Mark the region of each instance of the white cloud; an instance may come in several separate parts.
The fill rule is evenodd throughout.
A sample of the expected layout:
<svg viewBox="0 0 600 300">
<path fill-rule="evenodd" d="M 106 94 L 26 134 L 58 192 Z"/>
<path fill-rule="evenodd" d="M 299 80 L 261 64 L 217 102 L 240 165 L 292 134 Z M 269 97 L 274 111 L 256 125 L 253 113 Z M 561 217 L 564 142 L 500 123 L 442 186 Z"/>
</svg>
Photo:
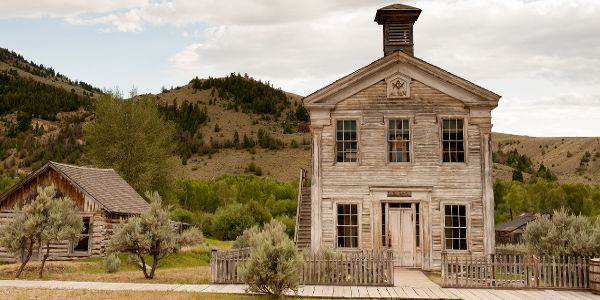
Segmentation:
<svg viewBox="0 0 600 300">
<path fill-rule="evenodd" d="M 387 5 L 389 1 L 337 0 L 324 1 L 320 0 L 255 0 L 231 1 L 209 0 L 124 0 L 84 1 L 70 0 L 44 0 L 40 1 L 9 1 L 0 7 L 0 18 L 49 16 L 64 19 L 73 24 L 97 24 L 105 31 L 140 32 L 156 26 L 182 26 L 182 35 L 190 41 L 187 47 L 173 50 L 170 73 L 180 81 L 187 82 L 191 77 L 221 76 L 233 72 L 247 73 L 290 91 L 305 95 L 382 56 L 381 29 L 373 20 L 377 8 Z M 543 130 L 558 114 L 564 122 L 564 133 L 555 130 L 555 134 L 582 134 L 583 130 L 600 136 L 600 131 L 590 124 L 600 119 L 600 32 L 600 0 L 494 0 L 484 1 L 478 0 L 426 1 L 408 1 L 424 11 L 415 26 L 415 53 L 419 57 L 503 95 L 499 108 L 494 111 L 496 129 L 505 128 L 523 133 L 548 135 L 548 130 Z"/>
</svg>

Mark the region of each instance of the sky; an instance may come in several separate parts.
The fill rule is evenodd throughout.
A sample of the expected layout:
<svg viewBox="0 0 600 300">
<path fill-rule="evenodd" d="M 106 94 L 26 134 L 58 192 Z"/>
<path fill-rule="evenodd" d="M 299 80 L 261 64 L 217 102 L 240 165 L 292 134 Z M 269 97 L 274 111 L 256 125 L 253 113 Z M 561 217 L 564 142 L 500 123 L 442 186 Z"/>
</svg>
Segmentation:
<svg viewBox="0 0 600 300">
<path fill-rule="evenodd" d="M 0 7 L 0 46 L 20 53 L 27 59 L 49 66 L 73 79 L 81 80 L 101 88 L 118 88 L 126 92 L 134 87 L 141 93 L 157 93 L 164 87 L 184 85 L 194 77 L 223 76 L 232 72 L 245 73 L 296 94 L 306 95 L 383 56 L 382 28 L 373 21 L 377 9 L 393 3 L 388 1 L 342 0 L 94 0 L 2 0 Z M 502 96 L 498 107 L 493 112 L 493 131 L 534 136 L 600 136 L 600 0 L 406 0 L 401 3 L 418 7 L 423 10 L 414 28 L 415 56 L 486 88 Z"/>
</svg>

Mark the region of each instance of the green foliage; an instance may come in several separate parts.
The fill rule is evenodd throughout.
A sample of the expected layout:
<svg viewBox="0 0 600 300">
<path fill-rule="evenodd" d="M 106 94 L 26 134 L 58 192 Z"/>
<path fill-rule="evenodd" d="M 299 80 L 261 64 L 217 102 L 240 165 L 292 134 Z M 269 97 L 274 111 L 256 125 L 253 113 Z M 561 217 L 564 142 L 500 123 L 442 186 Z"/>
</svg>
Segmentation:
<svg viewBox="0 0 600 300">
<path fill-rule="evenodd" d="M 246 248 L 251 246 L 250 243 L 250 239 L 260 233 L 260 228 L 257 224 L 251 227 L 251 228 L 244 230 L 243 234 L 238 236 L 233 243 L 232 248 L 237 249 Z"/>
<path fill-rule="evenodd" d="M 550 168 L 544 166 L 543 162 L 538 169 L 538 170 L 535 175 L 535 178 L 537 178 L 549 181 L 557 181 L 557 176 L 552 172 Z"/>
<path fill-rule="evenodd" d="M 20 179 L 21 178 L 17 177 L 2 175 L 4 176 L 0 176 L 0 194 L 4 193 L 7 190 L 19 181 Z"/>
<path fill-rule="evenodd" d="M 241 266 L 240 273 L 243 279 L 249 286 L 249 292 L 262 293 L 277 296 L 281 296 L 287 291 L 293 291 L 297 292 L 300 280 L 298 272 L 303 263 L 303 256 L 298 250 L 294 243 L 285 232 L 285 225 L 274 220 L 264 226 L 264 227 L 259 233 L 251 235 L 249 239 L 249 243 L 252 249 L 249 259 Z"/>
<path fill-rule="evenodd" d="M 197 76 L 189 82 L 192 84 L 192 88 L 197 90 L 202 88 L 202 86 L 201 82 L 198 78 Z"/>
<path fill-rule="evenodd" d="M 514 169 L 512 173 L 512 179 L 513 181 L 524 182 L 523 174 L 520 170 Z"/>
<path fill-rule="evenodd" d="M 300 105 L 296 107 L 295 115 L 296 119 L 303 122 L 307 122 L 310 120 L 310 116 L 307 109 L 305 108 L 303 104 Z"/>
<path fill-rule="evenodd" d="M 77 242 L 83 229 L 83 222 L 79 210 L 73 201 L 68 198 L 57 198 L 54 186 L 50 186 L 43 188 L 38 186 L 37 195 L 33 201 L 21 208 L 15 206 L 15 211 L 14 218 L 0 230 L 0 246 L 5 248 L 16 255 L 20 255 L 20 251 L 25 250 L 25 257 L 23 257 L 21 265 L 17 272 L 16 277 L 19 277 L 22 271 L 33 253 L 35 244 L 45 246 L 45 251 L 42 256 L 42 263 L 40 269 L 39 277 L 42 278 L 45 262 L 49 255 L 50 243 L 65 241 Z"/>
<path fill-rule="evenodd" d="M 281 140 L 273 137 L 267 132 L 262 128 L 260 128 L 257 132 L 257 136 L 258 144 L 262 148 L 273 150 L 277 150 L 283 148 L 286 144 Z"/>
<path fill-rule="evenodd" d="M 285 215 L 280 215 L 275 218 L 276 220 L 284 225 L 285 225 L 285 231 L 287 235 L 291 238 L 293 238 L 295 229 L 295 219 L 296 218 Z"/>
<path fill-rule="evenodd" d="M 4 71 L 0 73 L 0 115 L 4 115 L 12 112 L 20 111 L 31 116 L 42 118 L 48 120 L 56 120 L 56 114 L 60 112 L 74 111 L 79 109 L 80 107 L 87 108 L 91 107 L 91 99 L 85 96 L 81 96 L 53 86 L 41 83 L 29 78 L 24 78 Z"/>
<path fill-rule="evenodd" d="M 178 221 L 188 223 L 192 223 L 193 219 L 193 213 L 190 211 L 179 207 L 174 209 L 170 212 L 170 218 L 174 221 Z"/>
<path fill-rule="evenodd" d="M 575 215 L 569 214 L 564 208 L 553 212 L 552 216 L 544 215 L 529 223 L 523 233 L 523 238 L 528 252 L 535 255 L 572 256 L 590 256 L 595 257 L 600 255 L 600 218 L 597 217 L 593 219 L 579 215 Z"/>
<path fill-rule="evenodd" d="M 105 272 L 110 273 L 114 273 L 118 272 L 121 263 L 120 259 L 116 253 L 111 253 L 104 257 L 104 259 L 103 264 Z"/>
<path fill-rule="evenodd" d="M 257 176 L 262 176 L 262 169 L 259 165 L 258 167 L 254 162 L 252 162 L 244 169 L 245 173 L 252 173 Z"/>
<path fill-rule="evenodd" d="M 145 278 L 153 279 L 159 260 L 160 260 L 175 252 L 179 251 L 182 246 L 195 244 L 201 242 L 197 229 L 190 229 L 194 232 L 185 232 L 180 235 L 176 232 L 170 222 L 168 209 L 161 206 L 162 201 L 160 195 L 156 192 L 152 193 L 146 193 L 146 197 L 150 200 L 150 209 L 139 216 L 131 217 L 126 222 L 119 225 L 114 231 L 109 243 L 109 247 L 110 252 L 120 252 L 131 253 L 137 256 L 141 263 Z M 152 265 L 149 274 L 146 267 L 146 254 L 152 257 Z"/>
<path fill-rule="evenodd" d="M 226 99 L 232 99 L 229 107 L 233 109 L 240 107 L 245 111 L 256 113 L 275 114 L 279 113 L 285 108 L 289 107 L 290 103 L 285 93 L 279 89 L 275 89 L 268 84 L 247 76 L 243 76 L 233 73 L 228 76 L 223 78 L 214 78 L 210 77 L 201 83 L 201 88 L 205 90 L 207 89 L 214 88 L 218 91 L 219 98 Z"/>
<path fill-rule="evenodd" d="M 218 208 L 215 214 L 212 226 L 212 235 L 216 238 L 222 240 L 232 240 L 243 233 L 247 229 L 256 224 L 256 221 L 252 215 L 248 213 L 247 206 L 240 203 L 236 203 L 221 207 Z"/>
<path fill-rule="evenodd" d="M 87 140 L 87 155 L 92 162 L 101 167 L 113 168 L 130 184 L 139 192 L 150 190 L 155 190 L 165 197 L 170 198 L 171 186 L 177 164 L 177 158 L 172 155 L 175 150 L 174 127 L 171 122 L 165 121 L 161 118 L 156 104 L 153 99 L 131 100 L 122 100 L 104 96 L 96 103 L 95 112 L 95 121 L 87 125 L 85 129 Z"/>
<path fill-rule="evenodd" d="M 576 214 L 581 214 L 587 216 L 594 216 L 600 214 L 600 186 L 581 184 L 560 184 L 556 182 L 540 181 L 532 183 L 523 183 L 514 181 L 510 182 L 497 180 L 494 185 L 495 222 L 500 223 L 510 220 L 510 212 L 512 208 L 513 215 L 518 215 L 524 212 L 549 214 L 558 209 L 564 207 Z"/>
<path fill-rule="evenodd" d="M 179 106 L 175 100 L 171 105 L 167 104 L 158 106 L 159 111 L 164 118 L 176 124 L 178 133 L 179 131 L 181 135 L 184 131 L 191 135 L 195 134 L 199 127 L 207 122 L 208 117 L 207 112 L 207 106 L 202 107 L 197 103 L 192 103 L 185 101 Z"/>
</svg>

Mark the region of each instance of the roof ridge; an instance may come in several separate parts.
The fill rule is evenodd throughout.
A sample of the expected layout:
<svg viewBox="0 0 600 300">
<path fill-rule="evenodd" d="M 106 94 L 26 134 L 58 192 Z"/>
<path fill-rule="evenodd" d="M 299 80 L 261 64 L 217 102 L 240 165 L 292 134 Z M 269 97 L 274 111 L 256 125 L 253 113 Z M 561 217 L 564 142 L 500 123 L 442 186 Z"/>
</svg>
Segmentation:
<svg viewBox="0 0 600 300">
<path fill-rule="evenodd" d="M 50 161 L 50 163 L 55 165 L 64 166 L 81 169 L 96 170 L 110 171 L 114 171 L 114 169 L 112 168 L 106 168 L 90 167 L 74 165 L 61 163 Z"/>
</svg>

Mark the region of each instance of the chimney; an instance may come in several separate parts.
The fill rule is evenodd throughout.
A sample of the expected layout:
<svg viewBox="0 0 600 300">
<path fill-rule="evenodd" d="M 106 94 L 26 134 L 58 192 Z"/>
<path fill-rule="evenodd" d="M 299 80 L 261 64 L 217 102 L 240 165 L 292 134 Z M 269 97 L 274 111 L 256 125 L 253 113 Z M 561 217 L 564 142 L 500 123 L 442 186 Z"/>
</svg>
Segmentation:
<svg viewBox="0 0 600 300">
<path fill-rule="evenodd" d="M 384 57 L 396 51 L 402 51 L 409 55 L 414 56 L 413 27 L 421 12 L 420 9 L 406 5 L 400 4 L 394 4 L 378 9 L 374 21 L 383 26 L 383 43 Z"/>
</svg>

